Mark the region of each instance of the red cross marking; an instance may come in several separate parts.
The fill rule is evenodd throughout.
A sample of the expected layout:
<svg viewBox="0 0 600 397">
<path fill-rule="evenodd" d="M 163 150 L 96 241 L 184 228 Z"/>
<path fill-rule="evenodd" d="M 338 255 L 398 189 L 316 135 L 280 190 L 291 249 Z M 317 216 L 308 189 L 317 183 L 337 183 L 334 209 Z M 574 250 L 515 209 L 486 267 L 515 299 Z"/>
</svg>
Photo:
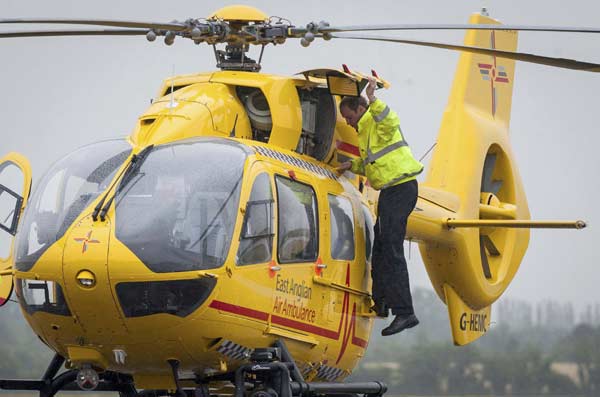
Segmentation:
<svg viewBox="0 0 600 397">
<path fill-rule="evenodd" d="M 75 238 L 73 239 L 77 242 L 83 242 L 82 247 L 82 254 L 86 252 L 87 250 L 87 245 L 90 243 L 100 243 L 100 241 L 95 239 L 91 239 L 92 231 L 90 230 L 86 236 L 86 237 Z"/>
<path fill-rule="evenodd" d="M 483 79 L 490 81 L 491 93 L 491 112 L 493 116 L 495 116 L 496 110 L 496 88 L 494 83 L 509 83 L 509 79 L 504 67 L 502 66 L 497 66 L 496 56 L 492 56 L 493 60 L 493 64 L 478 63 L 478 66 Z M 491 31 L 491 49 L 496 49 L 495 40 L 495 31 Z"/>
</svg>

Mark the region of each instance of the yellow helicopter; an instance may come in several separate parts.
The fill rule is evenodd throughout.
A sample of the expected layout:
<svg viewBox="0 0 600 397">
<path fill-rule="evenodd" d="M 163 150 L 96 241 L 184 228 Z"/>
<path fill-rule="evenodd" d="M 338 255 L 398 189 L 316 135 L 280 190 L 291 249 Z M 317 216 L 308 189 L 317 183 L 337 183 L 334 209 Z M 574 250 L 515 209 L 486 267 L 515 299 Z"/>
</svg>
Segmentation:
<svg viewBox="0 0 600 397">
<path fill-rule="evenodd" d="M 144 35 L 150 42 L 161 36 L 168 45 L 179 37 L 213 45 L 219 71 L 173 77 L 165 80 L 150 108 L 142 115 L 128 139 L 105 141 L 80 148 L 54 164 L 29 198 L 31 172 L 27 159 L 13 152 L 2 158 L 1 174 L 20 175 L 20 184 L 2 184 L 2 230 L 17 236 L 11 254 L 1 263 L 0 303 L 5 303 L 13 288 L 31 329 L 57 354 L 41 381 L 0 380 L 0 389 L 39 390 L 44 397 L 72 388 L 117 390 L 123 395 L 213 393 L 208 387 L 238 395 L 384 394 L 386 386 L 380 383 L 338 383 L 350 374 L 366 350 L 374 317 L 371 311 L 369 263 L 376 193 L 360 175 L 337 176 L 334 166 L 358 154 L 356 134 L 337 113 L 337 103 L 341 95 L 360 95 L 366 76 L 348 69 L 309 69 L 293 77 L 260 74 L 260 63 L 245 56 L 249 45 L 283 44 L 287 39 L 299 39 L 304 46 L 317 39 L 335 38 L 400 41 L 394 38 L 344 34 L 351 31 L 412 29 L 416 26 L 334 27 L 318 22 L 300 28 L 248 6 L 223 7 L 206 19 L 159 24 L 122 21 L 46 20 L 0 20 L 4 23 L 64 23 L 112 26 L 120 29 L 0 33 L 0 37 L 83 35 Z M 548 28 L 509 26 L 493 29 L 498 22 L 483 14 L 474 14 L 468 26 L 444 26 L 448 29 L 469 29 L 463 46 L 411 41 L 415 44 L 462 50 L 448 106 L 415 211 L 410 220 L 407 238 L 417 241 L 434 288 L 447 305 L 454 343 L 464 346 L 489 330 L 491 304 L 499 298 L 514 277 L 529 242 L 529 227 L 585 227 L 583 222 L 532 222 L 508 137 L 515 60 L 598 72 L 600 65 L 515 53 L 517 30 L 552 30 Z M 377 77 L 380 88 L 389 88 L 389 82 Z M 58 374 L 64 362 L 68 370 Z"/>
</svg>

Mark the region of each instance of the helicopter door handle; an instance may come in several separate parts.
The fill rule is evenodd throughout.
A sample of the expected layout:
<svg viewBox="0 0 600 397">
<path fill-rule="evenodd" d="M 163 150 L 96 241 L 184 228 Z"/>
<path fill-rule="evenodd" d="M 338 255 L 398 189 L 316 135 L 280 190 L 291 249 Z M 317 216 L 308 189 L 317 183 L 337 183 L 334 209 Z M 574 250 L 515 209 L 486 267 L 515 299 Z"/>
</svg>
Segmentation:
<svg viewBox="0 0 600 397">
<path fill-rule="evenodd" d="M 321 264 L 317 264 L 316 267 L 319 269 L 326 269 L 327 267 L 327 265 L 322 263 Z"/>
<path fill-rule="evenodd" d="M 269 270 L 273 271 L 277 271 L 281 270 L 281 266 L 273 265 L 275 266 L 271 266 L 270 265 Z"/>
</svg>

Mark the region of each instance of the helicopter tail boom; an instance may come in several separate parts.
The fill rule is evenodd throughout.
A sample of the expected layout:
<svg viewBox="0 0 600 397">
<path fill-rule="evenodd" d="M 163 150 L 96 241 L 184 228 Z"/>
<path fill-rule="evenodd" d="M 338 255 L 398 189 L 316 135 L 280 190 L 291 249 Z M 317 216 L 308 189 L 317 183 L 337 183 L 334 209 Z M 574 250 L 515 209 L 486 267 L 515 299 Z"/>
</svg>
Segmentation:
<svg viewBox="0 0 600 397">
<path fill-rule="evenodd" d="M 529 211 L 520 177 L 514 161 L 508 133 L 510 119 L 515 66 L 515 61 L 494 56 L 463 53 L 459 60 L 452 89 L 426 179 L 422 186 L 422 201 L 435 203 L 436 211 L 432 212 L 425 205 L 422 212 L 413 214 L 415 230 L 408 232 L 419 240 L 421 253 L 430 278 L 438 295 L 448 306 L 454 342 L 459 345 L 467 344 L 485 334 L 490 318 L 490 305 L 499 298 L 515 275 L 529 242 L 529 229 L 521 229 L 500 227 L 493 222 L 487 227 L 448 228 L 445 221 L 450 218 L 457 220 L 530 220 Z M 514 51 L 517 45 L 517 32 L 504 30 L 468 31 L 465 37 L 465 45 Z M 420 230 L 424 220 L 432 216 L 439 221 L 444 212 L 449 216 L 434 229 Z M 469 19 L 472 24 L 499 24 L 485 15 L 475 14 Z M 471 317 L 477 326 L 470 327 Z"/>
</svg>

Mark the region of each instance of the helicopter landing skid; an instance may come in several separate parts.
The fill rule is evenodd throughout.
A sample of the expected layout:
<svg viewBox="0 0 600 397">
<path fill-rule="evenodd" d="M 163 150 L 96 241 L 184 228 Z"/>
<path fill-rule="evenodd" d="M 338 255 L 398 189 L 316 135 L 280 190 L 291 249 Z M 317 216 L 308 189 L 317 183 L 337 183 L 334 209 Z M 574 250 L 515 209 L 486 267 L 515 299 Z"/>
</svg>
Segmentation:
<svg viewBox="0 0 600 397">
<path fill-rule="evenodd" d="M 52 397 L 60 391 L 82 391 L 76 382 L 78 371 L 74 369 L 65 371 L 57 375 L 65 360 L 61 355 L 55 354 L 41 380 L 6 380 L 0 379 L 0 389 L 6 390 L 33 391 L 39 391 L 39 397 Z M 132 379 L 129 375 L 108 371 L 99 374 L 99 382 L 94 391 L 118 391 L 121 397 L 137 397 L 138 395 L 133 385 Z"/>
<path fill-rule="evenodd" d="M 211 397 L 208 386 L 212 382 L 228 381 L 235 385 L 234 397 L 315 397 L 319 396 L 344 397 L 382 397 L 387 390 L 387 386 L 380 382 L 341 383 L 329 382 L 306 382 L 283 341 L 278 340 L 273 347 L 255 349 L 250 358 L 250 362 L 241 366 L 233 373 L 226 373 L 195 380 L 198 385 L 195 389 L 181 389 L 177 375 L 178 362 L 170 362 L 176 381 L 177 389 L 174 393 L 164 390 L 136 390 L 131 376 L 113 371 L 105 371 L 99 374 L 94 391 L 119 392 L 120 397 L 172 396 L 183 397 Z M 58 374 L 66 359 L 56 353 L 41 380 L 0 380 L 0 389 L 18 391 L 39 391 L 39 397 L 53 397 L 60 391 L 82 391 L 77 381 L 79 370 L 71 369 Z"/>
<path fill-rule="evenodd" d="M 240 367 L 236 370 L 234 379 L 235 391 L 234 397 L 314 397 L 318 396 L 355 397 L 362 395 L 366 397 L 382 397 L 387 390 L 385 383 L 378 382 L 342 383 L 306 382 L 294 361 L 285 344 L 282 340 L 278 340 L 272 348 L 255 349 L 250 358 L 251 362 Z"/>
</svg>

